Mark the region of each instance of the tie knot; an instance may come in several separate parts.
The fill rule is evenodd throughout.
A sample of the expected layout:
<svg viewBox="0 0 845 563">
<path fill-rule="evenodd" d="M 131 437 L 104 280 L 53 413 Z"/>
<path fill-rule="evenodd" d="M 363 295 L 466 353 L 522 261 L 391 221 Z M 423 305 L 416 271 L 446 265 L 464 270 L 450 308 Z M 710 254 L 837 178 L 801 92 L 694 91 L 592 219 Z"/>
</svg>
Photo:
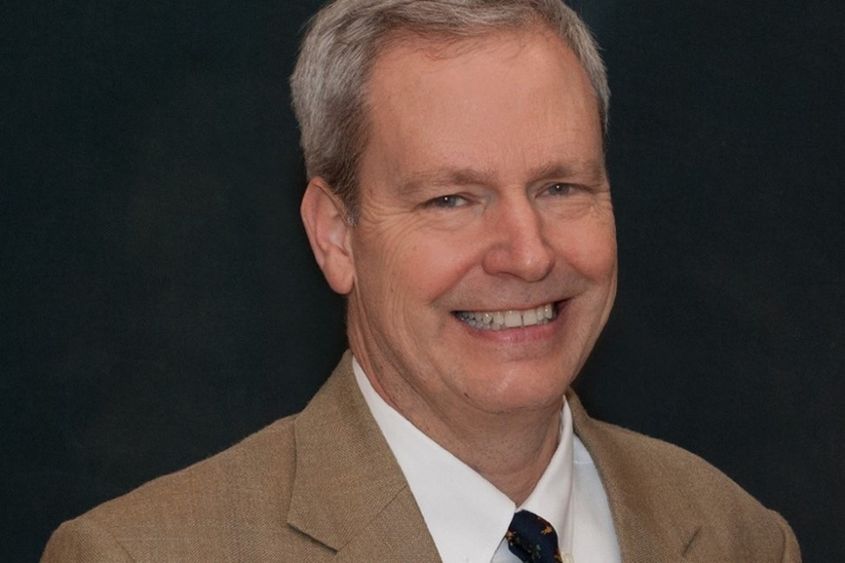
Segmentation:
<svg viewBox="0 0 845 563">
<path fill-rule="evenodd" d="M 553 526 L 543 518 L 529 511 L 523 510 L 515 513 L 507 533 L 506 538 L 510 551 L 524 562 L 549 563 L 556 563 L 562 561 L 558 545 L 558 538 Z"/>
</svg>

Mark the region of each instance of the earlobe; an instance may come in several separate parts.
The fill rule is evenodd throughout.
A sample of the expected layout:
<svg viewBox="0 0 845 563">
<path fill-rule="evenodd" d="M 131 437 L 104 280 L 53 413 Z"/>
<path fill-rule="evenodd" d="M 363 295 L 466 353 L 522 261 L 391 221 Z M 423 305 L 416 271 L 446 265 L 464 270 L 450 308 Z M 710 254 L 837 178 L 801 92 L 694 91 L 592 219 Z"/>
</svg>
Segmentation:
<svg viewBox="0 0 845 563">
<path fill-rule="evenodd" d="M 350 228 L 345 205 L 322 178 L 314 178 L 308 183 L 300 209 L 301 215 L 314 256 L 330 286 L 338 293 L 345 295 L 351 292 L 354 282 L 354 262 L 349 242 Z"/>
</svg>

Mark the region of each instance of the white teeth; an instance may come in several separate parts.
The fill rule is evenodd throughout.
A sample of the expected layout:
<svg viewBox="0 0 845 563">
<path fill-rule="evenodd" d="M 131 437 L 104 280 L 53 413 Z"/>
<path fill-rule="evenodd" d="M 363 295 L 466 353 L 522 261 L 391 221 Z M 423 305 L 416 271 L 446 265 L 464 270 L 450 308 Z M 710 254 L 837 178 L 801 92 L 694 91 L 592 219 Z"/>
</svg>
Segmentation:
<svg viewBox="0 0 845 563">
<path fill-rule="evenodd" d="M 514 328 L 522 326 L 522 317 L 521 313 L 514 311 L 510 310 L 505 313 L 505 325 L 509 328 Z"/>
<path fill-rule="evenodd" d="M 551 303 L 534 308 L 525 310 L 512 310 L 489 312 L 460 312 L 457 316 L 472 327 L 483 330 L 500 330 L 511 328 L 525 327 L 546 324 L 555 318 L 556 314 L 554 307 Z"/>
</svg>

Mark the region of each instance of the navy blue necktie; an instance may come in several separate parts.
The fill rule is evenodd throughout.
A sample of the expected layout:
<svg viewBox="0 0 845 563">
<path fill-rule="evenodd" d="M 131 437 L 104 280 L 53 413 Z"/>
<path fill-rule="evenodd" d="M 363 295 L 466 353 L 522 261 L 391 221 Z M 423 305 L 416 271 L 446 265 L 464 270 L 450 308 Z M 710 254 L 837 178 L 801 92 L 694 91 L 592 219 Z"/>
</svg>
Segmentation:
<svg viewBox="0 0 845 563">
<path fill-rule="evenodd" d="M 506 538 L 510 551 L 518 557 L 522 562 L 545 563 L 558 563 L 562 561 L 559 549 L 557 535 L 553 527 L 548 521 L 529 511 L 523 510 L 514 514 L 511 524 L 506 534 Z"/>
</svg>

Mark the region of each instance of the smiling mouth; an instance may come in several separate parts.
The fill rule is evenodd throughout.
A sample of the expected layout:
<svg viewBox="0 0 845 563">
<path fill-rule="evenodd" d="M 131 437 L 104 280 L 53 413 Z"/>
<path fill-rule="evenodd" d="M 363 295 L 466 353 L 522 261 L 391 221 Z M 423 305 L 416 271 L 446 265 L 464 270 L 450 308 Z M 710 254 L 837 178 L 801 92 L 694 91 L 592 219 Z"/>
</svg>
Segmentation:
<svg viewBox="0 0 845 563">
<path fill-rule="evenodd" d="M 483 311 L 476 312 L 470 311 L 458 311 L 453 314 L 461 321 L 478 330 L 495 331 L 543 325 L 552 322 L 558 315 L 558 307 L 553 303 L 548 303 L 537 307 L 521 310 Z"/>
</svg>

